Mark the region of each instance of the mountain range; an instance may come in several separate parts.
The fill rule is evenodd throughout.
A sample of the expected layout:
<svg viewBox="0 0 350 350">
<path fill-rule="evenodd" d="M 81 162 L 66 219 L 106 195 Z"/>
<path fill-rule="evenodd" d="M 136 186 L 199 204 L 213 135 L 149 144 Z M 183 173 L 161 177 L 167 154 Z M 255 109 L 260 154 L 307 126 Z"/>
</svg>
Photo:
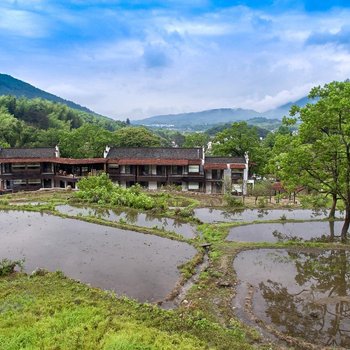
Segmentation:
<svg viewBox="0 0 350 350">
<path fill-rule="evenodd" d="M 133 125 L 142 125 L 153 128 L 164 128 L 180 130 L 206 130 L 216 125 L 241 121 L 245 121 L 249 124 L 259 126 L 271 130 L 275 129 L 279 124 L 283 116 L 288 115 L 290 107 L 294 104 L 303 106 L 310 101 L 305 97 L 294 102 L 290 102 L 279 107 L 262 113 L 251 109 L 247 109 L 237 108 L 233 109 L 229 108 L 221 108 L 188 113 L 160 115 L 154 116 L 140 120 L 131 121 Z M 107 121 L 114 122 L 111 118 L 98 115 L 86 107 L 80 105 L 47 92 L 6 74 L 0 74 L 0 95 L 12 95 L 17 97 L 36 98 L 42 98 L 53 102 L 62 103 L 74 109 L 88 113 Z"/>
<path fill-rule="evenodd" d="M 162 115 L 154 116 L 140 120 L 133 121 L 133 124 L 142 125 L 153 127 L 159 127 L 179 129 L 207 129 L 214 125 L 240 121 L 255 121 L 259 120 L 268 122 L 270 120 L 276 121 L 277 120 L 281 120 L 283 116 L 288 115 L 291 105 L 305 106 L 309 101 L 307 97 L 304 97 L 294 102 L 290 102 L 279 107 L 265 112 L 258 112 L 254 110 L 238 108 L 234 109 L 226 108 L 206 110 L 205 111 L 186 113 Z"/>
</svg>

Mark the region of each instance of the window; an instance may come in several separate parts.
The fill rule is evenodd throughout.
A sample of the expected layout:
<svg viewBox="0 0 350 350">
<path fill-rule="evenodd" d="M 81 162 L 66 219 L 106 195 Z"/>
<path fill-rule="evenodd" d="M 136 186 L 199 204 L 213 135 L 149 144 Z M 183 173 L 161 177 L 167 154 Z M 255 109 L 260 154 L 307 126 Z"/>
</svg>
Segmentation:
<svg viewBox="0 0 350 350">
<path fill-rule="evenodd" d="M 12 164 L 12 170 L 15 171 L 24 171 L 26 167 L 25 164 Z"/>
<path fill-rule="evenodd" d="M 36 164 L 27 164 L 27 169 L 30 170 L 40 169 L 40 164 L 38 163 L 34 163 Z"/>
<path fill-rule="evenodd" d="M 156 166 L 156 174 L 160 176 L 165 176 L 166 172 L 166 167 L 164 166 Z"/>
<path fill-rule="evenodd" d="M 26 180 L 22 179 L 17 179 L 19 180 L 13 180 L 13 185 L 17 186 L 26 185 Z"/>
<path fill-rule="evenodd" d="M 4 166 L 4 173 L 11 173 L 11 164 L 7 163 L 5 163 Z"/>
<path fill-rule="evenodd" d="M 188 168 L 188 172 L 191 173 L 199 173 L 199 165 L 189 165 Z"/>
<path fill-rule="evenodd" d="M 108 165 L 109 169 L 115 169 L 119 168 L 119 165 L 117 164 L 110 164 Z"/>
<path fill-rule="evenodd" d="M 150 167 L 148 165 L 144 165 L 140 167 L 140 175 L 149 175 L 150 173 Z"/>
<path fill-rule="evenodd" d="M 36 185 L 40 184 L 41 186 L 41 180 L 39 179 L 29 179 L 28 181 L 28 185 Z"/>
<path fill-rule="evenodd" d="M 221 180 L 223 177 L 223 171 L 221 170 L 213 169 L 212 172 L 212 179 L 219 180 Z"/>
<path fill-rule="evenodd" d="M 182 175 L 182 166 L 172 166 L 171 169 L 171 173 L 175 175 Z"/>
</svg>

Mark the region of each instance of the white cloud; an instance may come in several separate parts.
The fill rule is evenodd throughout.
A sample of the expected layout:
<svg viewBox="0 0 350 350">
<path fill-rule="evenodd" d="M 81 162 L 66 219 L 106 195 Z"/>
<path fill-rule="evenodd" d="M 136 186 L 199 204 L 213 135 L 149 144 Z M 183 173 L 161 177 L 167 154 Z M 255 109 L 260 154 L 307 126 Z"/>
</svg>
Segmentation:
<svg viewBox="0 0 350 350">
<path fill-rule="evenodd" d="M 212 24 L 188 22 L 187 21 L 181 22 L 177 21 L 165 26 L 166 31 L 170 33 L 176 32 L 181 35 L 198 35 L 215 36 L 224 35 L 230 33 L 232 30 L 228 24 L 223 25 L 219 24 Z"/>
<path fill-rule="evenodd" d="M 18 56 L 12 63 L 0 47 L 0 61 L 1 67 L 38 86 L 104 114 L 125 119 L 126 117 L 137 118 L 156 114 L 203 110 L 208 108 L 237 107 L 251 108 L 263 111 L 305 96 L 312 86 L 325 83 L 336 79 L 341 80 L 348 78 L 350 73 L 350 55 L 345 49 L 332 45 L 308 45 L 307 40 L 312 34 L 321 31 L 336 33 L 349 21 L 350 12 L 345 10 L 311 15 L 298 11 L 275 14 L 252 10 L 245 7 L 234 7 L 211 13 L 198 14 L 193 17 L 164 10 L 145 11 L 109 10 L 104 24 L 94 11 L 84 12 L 84 17 L 79 13 L 71 13 L 66 9 L 60 12 L 51 6 L 45 10 L 56 23 L 76 23 L 77 28 L 81 29 L 83 40 L 51 47 L 43 53 L 37 51 L 28 45 L 28 55 Z M 36 35 L 45 35 L 44 26 L 39 15 L 36 27 L 30 15 L 27 21 L 23 21 L 18 33 Z M 88 40 L 85 28 L 89 25 L 104 29 L 100 35 Z M 5 30 L 15 30 L 14 25 L 4 22 Z"/>
<path fill-rule="evenodd" d="M 43 37 L 46 35 L 46 23 L 45 19 L 41 16 L 35 13 L 27 11 L 20 10 L 16 10 L 4 8 L 0 8 L 0 29 L 11 34 L 34 38 Z"/>
</svg>

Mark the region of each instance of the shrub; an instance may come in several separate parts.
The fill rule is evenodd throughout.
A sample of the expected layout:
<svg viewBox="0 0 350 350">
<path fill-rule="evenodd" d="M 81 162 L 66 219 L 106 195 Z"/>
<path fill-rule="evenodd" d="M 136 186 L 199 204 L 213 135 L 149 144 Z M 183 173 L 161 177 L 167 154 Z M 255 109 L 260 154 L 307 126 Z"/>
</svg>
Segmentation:
<svg viewBox="0 0 350 350">
<path fill-rule="evenodd" d="M 258 207 L 260 208 L 264 208 L 267 204 L 267 199 L 265 197 L 262 197 L 258 198 Z"/>
<path fill-rule="evenodd" d="M 111 205 L 129 207 L 140 209 L 151 209 L 157 207 L 157 202 L 152 197 L 147 195 L 141 191 L 141 188 L 138 184 L 127 189 L 114 184 L 111 181 L 105 173 L 97 176 L 90 176 L 79 181 L 79 191 L 74 193 L 75 197 L 90 203 L 96 203 L 102 205 Z M 164 202 L 160 204 L 164 207 Z"/>
<path fill-rule="evenodd" d="M 7 259 L 2 259 L 0 262 L 0 276 L 7 276 L 11 274 L 15 271 L 16 266 L 18 266 L 21 270 L 23 267 L 23 262 L 25 261 L 21 260 L 14 261 Z"/>
<path fill-rule="evenodd" d="M 188 208 L 176 209 L 175 213 L 181 217 L 186 218 L 192 217 L 194 215 L 194 211 L 192 207 L 186 207 Z"/>
<path fill-rule="evenodd" d="M 242 197 L 236 197 L 228 193 L 224 195 L 224 198 L 226 202 L 227 206 L 234 208 L 239 208 L 243 207 L 243 202 L 241 198 Z"/>
</svg>

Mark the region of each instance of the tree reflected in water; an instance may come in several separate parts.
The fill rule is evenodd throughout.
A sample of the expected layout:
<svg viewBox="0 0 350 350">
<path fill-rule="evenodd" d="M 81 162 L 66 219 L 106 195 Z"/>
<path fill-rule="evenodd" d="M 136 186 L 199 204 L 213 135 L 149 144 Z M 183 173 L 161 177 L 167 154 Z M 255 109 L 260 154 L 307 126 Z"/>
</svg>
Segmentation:
<svg viewBox="0 0 350 350">
<path fill-rule="evenodd" d="M 296 269 L 295 282 L 298 290 L 289 288 L 281 283 L 270 280 L 258 284 L 266 305 L 265 314 L 275 326 L 289 335 L 303 338 L 310 342 L 316 342 L 328 346 L 336 346 L 350 347 L 350 279 L 349 252 L 342 250 L 329 250 L 320 252 L 296 252 L 288 251 L 288 262 L 293 263 Z M 281 264 L 280 258 L 276 263 Z"/>
</svg>

